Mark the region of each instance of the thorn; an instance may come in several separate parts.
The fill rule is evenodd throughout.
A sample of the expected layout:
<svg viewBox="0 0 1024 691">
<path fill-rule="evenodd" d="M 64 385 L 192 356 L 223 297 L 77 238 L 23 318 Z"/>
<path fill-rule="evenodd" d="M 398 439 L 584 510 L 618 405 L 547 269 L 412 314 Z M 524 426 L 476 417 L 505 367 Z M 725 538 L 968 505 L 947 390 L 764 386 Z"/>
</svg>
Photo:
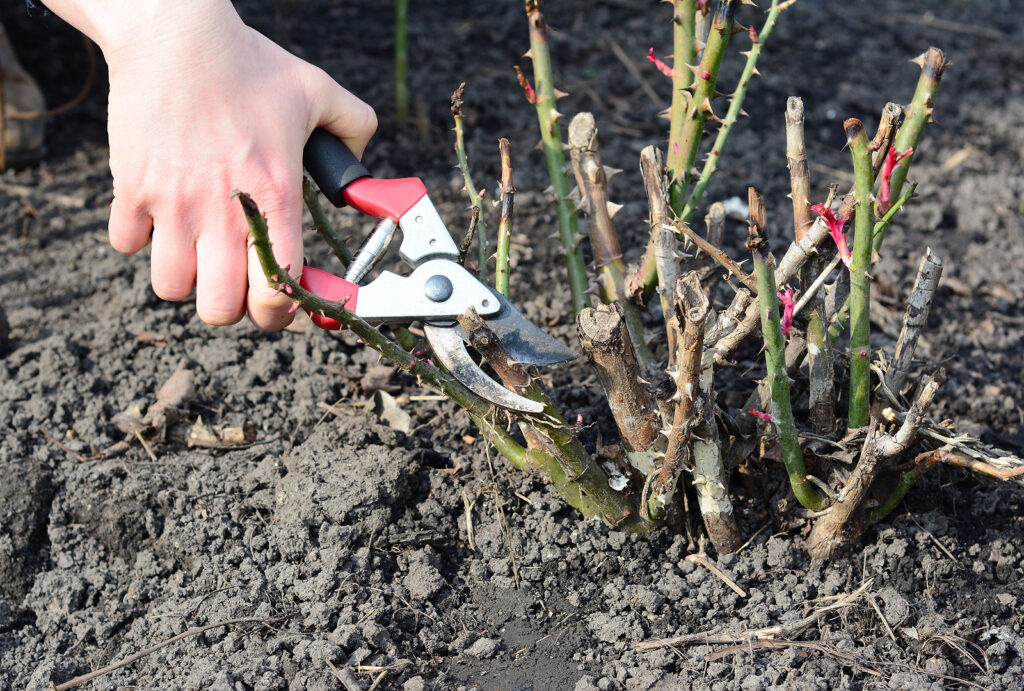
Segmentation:
<svg viewBox="0 0 1024 691">
<path fill-rule="evenodd" d="M 603 165 L 603 169 L 606 177 L 606 182 L 611 180 L 615 176 L 623 172 L 623 169 L 619 169 L 611 167 L 612 166 Z"/>
<path fill-rule="evenodd" d="M 552 108 L 550 112 L 550 116 L 553 122 L 557 123 L 563 116 L 563 114 L 553 108 Z"/>
<path fill-rule="evenodd" d="M 755 66 L 752 71 L 752 76 L 761 76 L 761 74 L 759 71 L 756 66 Z"/>
<path fill-rule="evenodd" d="M 606 204 L 608 214 L 610 218 L 614 218 L 617 213 L 623 208 L 623 205 L 608 201 Z"/>
<path fill-rule="evenodd" d="M 553 196 L 555 195 L 555 191 L 552 185 L 550 185 L 543 190 L 543 194 L 546 196 Z"/>
<path fill-rule="evenodd" d="M 579 203 L 583 198 L 582 192 L 578 186 L 574 186 L 570 193 L 566 198 L 569 200 Z"/>
<path fill-rule="evenodd" d="M 744 26 L 740 23 L 738 21 L 734 20 L 732 24 L 731 35 L 735 35 L 738 33 L 747 32 L 748 28 Z"/>
<path fill-rule="evenodd" d="M 571 95 L 567 92 L 562 91 L 555 87 L 554 91 L 555 101 L 568 96 Z"/>
<path fill-rule="evenodd" d="M 526 51 L 522 56 L 524 58 L 528 58 L 532 60 L 533 56 L 532 55 L 532 48 Z"/>
<path fill-rule="evenodd" d="M 923 53 L 915 58 L 908 60 L 917 65 L 923 69 L 927 53 Z"/>
<path fill-rule="evenodd" d="M 543 151 L 544 147 L 543 140 L 539 140 L 532 148 L 532 150 L 537 151 Z"/>
</svg>

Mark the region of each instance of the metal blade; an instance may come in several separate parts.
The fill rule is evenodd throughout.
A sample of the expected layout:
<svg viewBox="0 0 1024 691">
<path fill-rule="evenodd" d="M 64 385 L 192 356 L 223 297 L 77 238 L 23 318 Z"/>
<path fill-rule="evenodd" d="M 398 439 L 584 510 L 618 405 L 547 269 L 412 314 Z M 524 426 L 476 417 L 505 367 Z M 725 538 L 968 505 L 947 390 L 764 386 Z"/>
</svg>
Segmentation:
<svg viewBox="0 0 1024 691">
<path fill-rule="evenodd" d="M 511 357 L 517 362 L 529 365 L 552 365 L 571 361 L 577 359 L 578 355 L 527 319 L 503 296 L 492 288 L 488 287 L 502 307 L 496 314 L 482 317 L 500 339 Z M 464 330 L 456 326 L 457 332 L 468 341 Z"/>
<path fill-rule="evenodd" d="M 425 324 L 424 332 L 434 354 L 444 367 L 459 381 L 472 391 L 490 402 L 507 409 L 536 414 L 544 411 L 544 405 L 521 396 L 502 386 L 484 372 L 471 358 L 460 334 L 461 329 Z"/>
</svg>

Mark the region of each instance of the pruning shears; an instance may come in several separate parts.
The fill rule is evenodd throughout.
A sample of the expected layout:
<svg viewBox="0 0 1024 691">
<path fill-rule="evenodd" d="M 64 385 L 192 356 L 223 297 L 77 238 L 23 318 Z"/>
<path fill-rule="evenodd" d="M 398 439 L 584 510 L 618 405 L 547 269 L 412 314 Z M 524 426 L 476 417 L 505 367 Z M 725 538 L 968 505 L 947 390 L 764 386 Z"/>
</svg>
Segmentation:
<svg viewBox="0 0 1024 691">
<path fill-rule="evenodd" d="M 303 269 L 300 285 L 327 300 L 342 302 L 345 308 L 371 324 L 407 325 L 422 321 L 424 334 L 436 358 L 454 377 L 479 396 L 505 409 L 539 414 L 544 406 L 509 390 L 486 374 L 471 358 L 465 344 L 466 335 L 455 319 L 473 307 L 500 339 L 515 362 L 532 365 L 551 365 L 574 360 L 577 355 L 524 317 L 505 297 L 475 277 L 459 263 L 459 250 L 428 195 L 421 178 L 375 179 L 339 139 L 319 128 L 310 136 L 304 151 L 304 166 L 328 200 L 337 207 L 349 206 L 378 220 L 377 226 L 353 257 L 344 278 L 308 266 Z M 402 233 L 399 256 L 412 270 L 407 276 L 384 271 L 368 283 L 361 282 L 389 248 L 397 229 Z M 309 315 L 318 327 L 333 330 L 341 327 L 337 321 L 318 314 Z"/>
</svg>

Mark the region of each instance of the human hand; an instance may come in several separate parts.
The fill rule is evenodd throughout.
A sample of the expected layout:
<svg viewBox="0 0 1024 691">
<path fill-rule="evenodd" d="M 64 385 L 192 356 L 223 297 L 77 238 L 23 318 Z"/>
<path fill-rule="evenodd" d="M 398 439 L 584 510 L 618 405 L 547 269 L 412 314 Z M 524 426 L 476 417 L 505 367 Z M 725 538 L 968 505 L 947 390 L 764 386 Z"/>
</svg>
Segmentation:
<svg viewBox="0 0 1024 691">
<path fill-rule="evenodd" d="M 152 231 L 152 287 L 159 297 L 174 301 L 185 298 L 195 284 L 197 313 L 205 321 L 219 326 L 236 322 L 247 312 L 256 327 L 275 331 L 291 322 L 290 301 L 269 288 L 255 253 L 248 245 L 248 231 L 238 203 L 230 195 L 236 189 L 250 193 L 266 216 L 277 261 L 297 276 L 302 269 L 301 214 L 302 149 L 311 131 L 320 125 L 343 140 L 358 157 L 377 126 L 373 110 L 344 89 L 321 70 L 295 57 L 241 22 L 230 3 L 214 0 L 175 3 L 149 0 L 132 6 L 134 28 L 99 32 L 110 73 L 109 121 L 110 159 L 114 190 L 109 229 L 110 244 L 120 252 L 135 253 L 147 245 Z"/>
</svg>

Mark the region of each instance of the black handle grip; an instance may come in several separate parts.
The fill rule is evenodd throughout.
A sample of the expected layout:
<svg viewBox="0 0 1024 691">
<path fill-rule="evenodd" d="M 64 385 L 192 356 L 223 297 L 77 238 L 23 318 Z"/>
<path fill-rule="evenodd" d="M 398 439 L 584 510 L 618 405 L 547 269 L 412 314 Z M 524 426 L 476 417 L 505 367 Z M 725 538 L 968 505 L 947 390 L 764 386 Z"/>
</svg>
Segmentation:
<svg viewBox="0 0 1024 691">
<path fill-rule="evenodd" d="M 321 191 L 334 206 L 339 207 L 345 206 L 342 194 L 345 187 L 357 179 L 371 175 L 342 141 L 322 128 L 317 128 L 311 134 L 304 148 L 303 157 L 303 165 Z"/>
</svg>

